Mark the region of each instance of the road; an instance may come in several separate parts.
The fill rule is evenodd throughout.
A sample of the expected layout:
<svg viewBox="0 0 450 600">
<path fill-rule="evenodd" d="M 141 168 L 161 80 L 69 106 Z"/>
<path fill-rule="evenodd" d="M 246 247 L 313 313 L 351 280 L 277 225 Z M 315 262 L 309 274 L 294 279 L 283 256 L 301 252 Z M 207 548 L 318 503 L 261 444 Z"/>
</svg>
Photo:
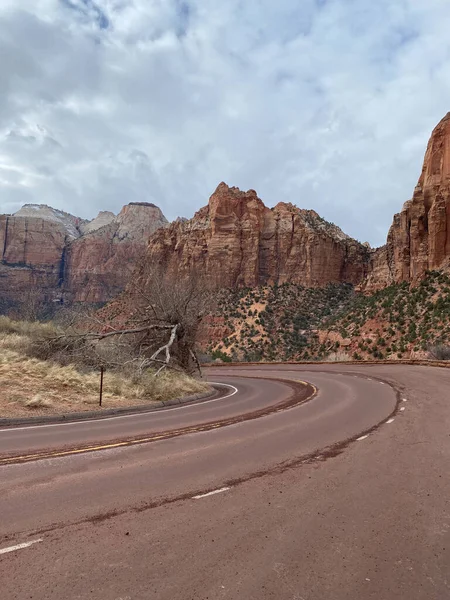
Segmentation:
<svg viewBox="0 0 450 600">
<path fill-rule="evenodd" d="M 410 366 L 276 365 L 209 369 L 207 378 L 233 386 L 224 398 L 148 414 L 70 424 L 0 431 L 0 460 L 45 453 L 47 458 L 0 466 L 0 564 L 1 598 L 134 600 L 147 599 L 295 599 L 299 600 L 392 598 L 410 600 L 450 598 L 450 481 L 447 473 L 450 456 L 450 370 Z M 306 402 L 305 395 L 313 390 L 297 382 L 308 381 L 318 393 Z M 109 448 L 84 452 L 93 445 Z"/>
</svg>

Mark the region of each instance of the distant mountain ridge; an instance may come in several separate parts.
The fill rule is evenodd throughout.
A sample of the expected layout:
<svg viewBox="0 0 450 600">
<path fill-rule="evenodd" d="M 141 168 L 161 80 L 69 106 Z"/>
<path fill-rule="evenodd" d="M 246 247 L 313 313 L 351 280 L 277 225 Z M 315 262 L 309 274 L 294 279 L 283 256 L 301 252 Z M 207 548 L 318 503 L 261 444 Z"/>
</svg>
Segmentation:
<svg viewBox="0 0 450 600">
<path fill-rule="evenodd" d="M 26 204 L 11 216 L 17 217 L 30 218 L 39 218 L 43 220 L 61 224 L 66 230 L 69 236 L 75 239 L 81 235 L 83 227 L 96 220 L 94 219 L 91 221 L 82 219 L 64 211 L 53 208 L 45 204 Z"/>
<path fill-rule="evenodd" d="M 45 205 L 25 205 L 15 215 L 0 215 L 0 301 L 7 304 L 21 303 L 26 292 L 32 289 L 39 291 L 47 302 L 102 304 L 109 301 L 125 289 L 130 279 L 142 289 L 151 283 L 153 265 L 160 265 L 167 274 L 179 279 L 200 275 L 217 288 L 252 288 L 288 283 L 310 288 L 347 283 L 368 294 L 396 283 L 418 284 L 430 270 L 450 271 L 450 113 L 434 128 L 426 152 L 422 172 L 412 198 L 394 218 L 385 246 L 375 250 L 349 237 L 338 227 L 320 217 L 315 211 L 301 209 L 289 202 L 280 202 L 273 208 L 267 208 L 254 190 L 243 191 L 221 182 L 206 204 L 190 219 L 178 219 L 170 224 L 156 205 L 144 202 L 133 202 L 124 207 L 118 215 L 105 210 L 90 222 Z M 131 286 L 121 297 L 120 302 L 133 304 Z"/>
<path fill-rule="evenodd" d="M 157 228 L 167 226 L 167 221 L 158 207 L 149 203 L 131 203 L 122 209 L 118 215 L 104 210 L 95 218 L 89 221 L 45 205 L 27 204 L 13 215 L 0 215 L 0 309 L 5 310 L 21 304 L 31 292 L 40 295 L 44 303 L 62 302 L 67 303 L 77 302 L 104 303 L 123 290 L 138 260 L 144 252 L 148 238 Z"/>
</svg>

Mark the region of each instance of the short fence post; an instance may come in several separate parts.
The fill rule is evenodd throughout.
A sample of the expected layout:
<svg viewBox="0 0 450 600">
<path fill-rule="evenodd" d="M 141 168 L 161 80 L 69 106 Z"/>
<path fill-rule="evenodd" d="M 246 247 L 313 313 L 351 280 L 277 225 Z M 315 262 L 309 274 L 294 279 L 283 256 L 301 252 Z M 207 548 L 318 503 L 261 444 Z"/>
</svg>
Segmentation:
<svg viewBox="0 0 450 600">
<path fill-rule="evenodd" d="M 101 408 L 102 404 L 102 400 L 103 386 L 103 382 L 104 368 L 105 367 L 101 366 L 100 386 L 100 392 L 99 405 Z"/>
</svg>

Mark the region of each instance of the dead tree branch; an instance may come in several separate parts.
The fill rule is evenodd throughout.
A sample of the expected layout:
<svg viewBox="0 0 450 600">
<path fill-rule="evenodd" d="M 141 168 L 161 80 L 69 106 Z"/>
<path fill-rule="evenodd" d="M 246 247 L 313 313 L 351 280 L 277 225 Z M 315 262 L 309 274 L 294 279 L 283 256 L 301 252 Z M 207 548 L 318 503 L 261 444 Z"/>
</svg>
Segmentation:
<svg viewBox="0 0 450 600">
<path fill-rule="evenodd" d="M 158 370 L 156 374 L 157 375 L 169 364 L 171 356 L 170 353 L 170 349 L 174 342 L 176 337 L 178 328 L 179 328 L 179 324 L 176 324 L 172 329 L 171 334 L 169 340 L 166 344 L 162 346 L 150 357 L 150 361 L 155 361 L 161 352 L 165 351 L 166 355 L 165 365 L 164 363 Z"/>
</svg>

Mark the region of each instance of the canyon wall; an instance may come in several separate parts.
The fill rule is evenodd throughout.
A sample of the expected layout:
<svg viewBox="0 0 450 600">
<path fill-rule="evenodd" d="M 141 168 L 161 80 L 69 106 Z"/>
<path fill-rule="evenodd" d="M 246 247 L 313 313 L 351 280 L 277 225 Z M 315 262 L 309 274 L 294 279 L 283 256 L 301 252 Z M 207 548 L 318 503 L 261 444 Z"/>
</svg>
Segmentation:
<svg viewBox="0 0 450 600">
<path fill-rule="evenodd" d="M 265 206 L 253 190 L 245 192 L 221 183 L 211 197 L 207 206 L 199 210 L 192 219 L 185 221 L 176 221 L 166 228 L 158 230 L 150 239 L 145 257 L 140 266 L 139 276 L 143 282 L 151 276 L 152 264 L 162 265 L 165 272 L 174 277 L 190 277 L 197 272 L 215 287 L 247 287 L 291 281 L 309 287 L 321 286 L 331 282 L 359 283 L 367 273 L 369 253 L 366 247 L 347 236 L 336 226 L 323 220 L 314 211 L 302 210 L 291 204 L 280 203 L 271 209 Z"/>
<path fill-rule="evenodd" d="M 63 224 L 38 217 L 14 216 L 0 215 L 0 308 L 7 308 L 19 302 L 23 302 L 25 297 L 37 289 L 44 302 L 51 302 L 54 298 L 54 293 L 61 284 L 61 267 L 65 250 L 68 233 Z"/>
<path fill-rule="evenodd" d="M 110 212 L 102 212 L 90 222 L 44 205 L 26 205 L 14 215 L 0 215 L 0 306 L 23 302 L 26 293 L 37 290 L 45 302 L 68 303 L 77 302 L 104 303 L 123 291 L 131 277 L 142 287 L 149 283 L 154 265 L 160 265 L 167 274 L 177 278 L 188 278 L 198 274 L 214 287 L 222 288 L 249 287 L 290 282 L 309 287 L 319 287 L 331 283 L 349 283 L 368 293 L 396 282 L 406 281 L 414 284 L 422 278 L 427 270 L 450 269 L 450 112 L 434 129 L 426 151 L 422 172 L 412 198 L 394 218 L 385 246 L 374 251 L 346 235 L 336 226 L 325 221 L 314 211 L 300 209 L 289 203 L 281 202 L 273 208 L 266 207 L 253 190 L 245 192 L 221 182 L 207 204 L 190 219 L 178 219 L 169 225 L 158 207 L 148 203 L 132 203 L 124 207 L 118 216 Z"/>
<path fill-rule="evenodd" d="M 416 284 L 428 270 L 448 269 L 450 265 L 450 114 L 449 112 L 433 131 L 426 152 L 421 175 L 412 198 L 403 205 L 402 211 L 394 216 L 393 223 L 389 231 L 386 245 L 374 252 L 371 258 L 368 280 L 363 283 L 362 289 L 368 292 L 380 289 L 392 283 L 406 281 Z"/>
<path fill-rule="evenodd" d="M 139 260 L 144 255 L 149 237 L 159 228 L 167 226 L 167 221 L 159 208 L 153 204 L 143 203 L 131 203 L 123 208 L 117 217 L 103 227 L 88 233 L 70 243 L 68 247 L 63 290 L 65 302 L 103 303 L 124 290 Z"/>
<path fill-rule="evenodd" d="M 159 208 L 150 203 L 131 203 L 123 208 L 118 216 L 108 212 L 101 212 L 93 221 L 86 221 L 44 205 L 26 205 L 14 215 L 0 215 L 0 309 L 4 310 L 27 301 L 28 295 L 37 295 L 45 304 L 78 302 L 105 303 L 123 290 L 137 262 L 145 251 L 148 238 L 160 227 L 166 226 L 167 222 Z"/>
</svg>

